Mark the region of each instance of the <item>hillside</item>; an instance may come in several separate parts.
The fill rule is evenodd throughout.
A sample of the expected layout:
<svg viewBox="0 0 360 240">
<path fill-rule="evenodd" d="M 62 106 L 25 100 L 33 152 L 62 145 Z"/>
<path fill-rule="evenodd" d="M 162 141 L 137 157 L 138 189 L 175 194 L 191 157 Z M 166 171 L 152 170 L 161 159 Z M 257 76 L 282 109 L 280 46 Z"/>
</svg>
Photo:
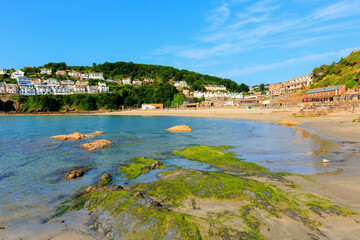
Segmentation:
<svg viewBox="0 0 360 240">
<path fill-rule="evenodd" d="M 338 63 L 333 62 L 331 65 L 324 65 L 317 67 L 313 69 L 314 82 L 311 87 L 313 88 L 324 87 L 341 84 L 345 84 L 347 88 L 353 88 L 357 83 L 355 79 L 359 78 L 360 64 L 360 50 L 358 51 L 353 51 L 350 55 L 346 57 L 341 59 Z"/>
<path fill-rule="evenodd" d="M 206 75 L 186 70 L 181 70 L 173 67 L 157 65 L 142 64 L 138 64 L 130 62 L 118 62 L 112 63 L 106 62 L 98 65 L 94 63 L 92 67 L 86 66 L 68 66 L 63 62 L 59 63 L 49 63 L 44 65 L 45 68 L 49 68 L 53 70 L 52 78 L 61 78 L 63 77 L 53 74 L 58 70 L 74 70 L 82 73 L 89 72 L 103 72 L 105 77 L 105 78 L 116 79 L 120 79 L 124 77 L 129 77 L 132 79 L 138 79 L 151 78 L 156 79 L 165 83 L 170 80 L 177 81 L 186 81 L 193 90 L 204 90 L 204 85 L 209 84 L 222 85 L 232 92 L 239 92 L 248 91 L 248 86 L 244 84 L 239 84 L 229 79 L 225 79 L 213 76 Z M 24 71 L 29 75 L 38 73 L 40 68 L 29 68 Z"/>
</svg>

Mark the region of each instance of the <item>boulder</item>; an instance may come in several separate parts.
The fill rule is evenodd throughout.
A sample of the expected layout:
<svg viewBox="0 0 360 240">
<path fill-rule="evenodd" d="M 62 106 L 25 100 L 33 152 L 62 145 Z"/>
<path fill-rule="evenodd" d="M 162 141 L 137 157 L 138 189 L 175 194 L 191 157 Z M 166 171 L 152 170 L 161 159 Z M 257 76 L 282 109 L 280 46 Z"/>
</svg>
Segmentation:
<svg viewBox="0 0 360 240">
<path fill-rule="evenodd" d="M 294 126 L 301 126 L 302 124 L 298 122 L 290 120 L 284 120 L 280 122 L 279 121 L 278 125 L 283 126 L 291 126 L 289 127 Z"/>
<path fill-rule="evenodd" d="M 186 125 L 179 125 L 177 126 L 172 127 L 164 130 L 167 130 L 165 131 L 178 132 L 189 132 L 193 130 L 188 126 Z"/>
<path fill-rule="evenodd" d="M 50 137 L 51 138 L 63 140 L 78 140 L 91 137 L 94 137 L 94 135 L 90 134 L 82 134 L 78 132 L 75 132 L 75 133 L 67 135 L 58 135 Z"/>
<path fill-rule="evenodd" d="M 99 139 L 101 140 L 96 140 L 92 142 L 88 143 L 87 143 L 80 145 L 80 147 L 85 149 L 89 151 L 91 151 L 104 148 L 109 146 L 113 143 L 105 139 Z"/>
<path fill-rule="evenodd" d="M 103 134 L 103 131 L 96 131 L 89 134 L 93 135 L 99 135 Z"/>
<path fill-rule="evenodd" d="M 83 168 L 81 169 L 77 169 L 68 171 L 67 170 L 65 175 L 64 177 L 68 179 L 74 179 L 80 177 L 82 177 L 84 174 L 85 173 L 92 169 L 90 168 Z"/>
</svg>

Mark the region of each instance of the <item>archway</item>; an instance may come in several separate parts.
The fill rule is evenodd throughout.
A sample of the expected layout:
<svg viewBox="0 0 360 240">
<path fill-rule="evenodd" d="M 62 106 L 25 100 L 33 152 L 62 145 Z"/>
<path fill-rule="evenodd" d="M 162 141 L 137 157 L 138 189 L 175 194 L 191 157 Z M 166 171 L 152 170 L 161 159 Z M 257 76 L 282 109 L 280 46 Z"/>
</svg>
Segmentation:
<svg viewBox="0 0 360 240">
<path fill-rule="evenodd" d="M 4 105 L 4 110 L 5 112 L 16 111 L 15 102 L 10 100 L 6 101 L 3 105 Z"/>
</svg>

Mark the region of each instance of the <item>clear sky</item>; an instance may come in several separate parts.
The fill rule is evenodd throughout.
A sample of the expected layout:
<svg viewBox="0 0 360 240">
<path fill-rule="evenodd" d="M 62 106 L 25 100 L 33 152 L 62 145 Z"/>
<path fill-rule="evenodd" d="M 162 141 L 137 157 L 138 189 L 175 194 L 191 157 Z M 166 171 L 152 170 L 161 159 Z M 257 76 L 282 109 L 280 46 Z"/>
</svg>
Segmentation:
<svg viewBox="0 0 360 240">
<path fill-rule="evenodd" d="M 288 0 L 284 1 L 270 0 L 222 0 L 217 1 L 205 0 L 83 0 L 29 1 L 5 0 L 1 2 L 0 25 L 0 68 L 21 68 L 25 66 L 41 66 L 49 62 L 65 62 L 69 65 L 89 65 L 97 63 L 121 61 L 172 66 L 182 69 L 187 69 L 206 74 L 229 78 L 239 83 L 254 84 L 283 82 L 291 78 L 310 73 L 313 68 L 324 63 L 328 64 L 348 55 L 353 49 L 360 49 L 360 0 L 329 1 L 317 0 Z"/>
</svg>

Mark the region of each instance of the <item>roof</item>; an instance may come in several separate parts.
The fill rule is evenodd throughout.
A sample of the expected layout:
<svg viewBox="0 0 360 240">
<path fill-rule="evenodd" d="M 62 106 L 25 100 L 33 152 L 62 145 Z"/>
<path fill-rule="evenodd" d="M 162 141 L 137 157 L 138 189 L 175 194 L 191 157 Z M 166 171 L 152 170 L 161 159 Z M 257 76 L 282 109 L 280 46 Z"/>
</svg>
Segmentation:
<svg viewBox="0 0 360 240">
<path fill-rule="evenodd" d="M 322 88 L 312 89 L 306 92 L 305 94 L 308 94 L 317 93 L 331 91 L 335 91 L 340 88 L 344 86 L 345 85 L 337 85 L 335 86 L 326 87 Z"/>
</svg>

